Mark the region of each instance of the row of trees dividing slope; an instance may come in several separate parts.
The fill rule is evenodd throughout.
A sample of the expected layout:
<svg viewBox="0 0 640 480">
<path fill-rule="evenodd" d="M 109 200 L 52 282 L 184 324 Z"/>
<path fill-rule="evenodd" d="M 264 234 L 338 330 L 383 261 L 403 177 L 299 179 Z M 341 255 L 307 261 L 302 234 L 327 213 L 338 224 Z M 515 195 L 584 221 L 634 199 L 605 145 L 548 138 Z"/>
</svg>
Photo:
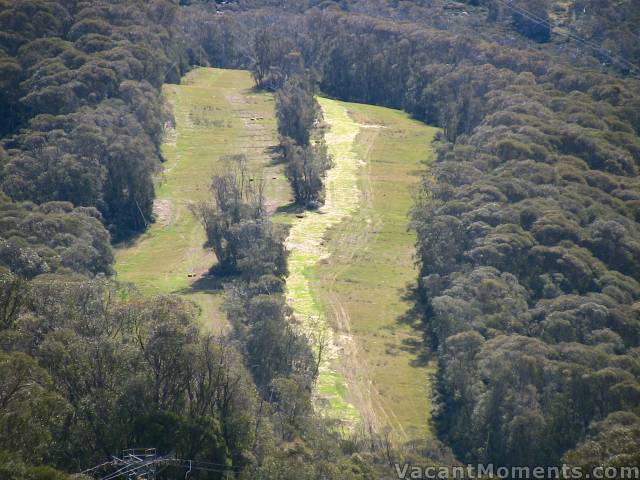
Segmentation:
<svg viewBox="0 0 640 480">
<path fill-rule="evenodd" d="M 281 152 L 285 165 L 285 173 L 293 190 L 295 203 L 306 208 L 315 209 L 324 204 L 324 190 L 323 179 L 331 164 L 323 137 L 316 134 L 322 117 L 319 106 L 314 97 L 316 86 L 313 80 L 313 72 L 306 68 L 303 57 L 297 52 L 293 43 L 285 38 L 274 35 L 267 27 L 256 33 L 253 45 L 255 57 L 250 66 L 257 88 L 274 90 Z"/>
</svg>

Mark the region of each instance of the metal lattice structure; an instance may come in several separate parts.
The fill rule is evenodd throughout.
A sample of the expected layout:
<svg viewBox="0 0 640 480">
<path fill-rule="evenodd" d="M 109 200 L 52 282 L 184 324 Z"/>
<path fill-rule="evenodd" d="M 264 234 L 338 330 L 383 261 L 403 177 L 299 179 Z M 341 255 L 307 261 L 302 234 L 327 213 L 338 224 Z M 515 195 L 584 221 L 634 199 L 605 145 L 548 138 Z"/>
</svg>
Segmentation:
<svg viewBox="0 0 640 480">
<path fill-rule="evenodd" d="M 136 448 L 123 450 L 121 457 L 113 456 L 111 460 L 86 470 L 81 473 L 97 480 L 156 480 L 158 474 L 170 467 L 176 468 L 185 471 L 185 479 L 188 480 L 194 471 L 201 471 L 221 473 L 227 475 L 231 478 L 233 473 L 237 473 L 236 467 L 222 464 L 200 461 L 178 459 L 171 455 L 159 456 L 155 448 Z"/>
</svg>

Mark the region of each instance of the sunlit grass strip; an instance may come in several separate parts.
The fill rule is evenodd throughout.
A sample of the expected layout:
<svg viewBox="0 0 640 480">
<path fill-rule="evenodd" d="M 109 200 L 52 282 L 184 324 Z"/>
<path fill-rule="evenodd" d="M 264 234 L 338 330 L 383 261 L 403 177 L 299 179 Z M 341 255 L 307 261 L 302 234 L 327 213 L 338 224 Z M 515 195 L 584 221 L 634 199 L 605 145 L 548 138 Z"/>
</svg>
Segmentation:
<svg viewBox="0 0 640 480">
<path fill-rule="evenodd" d="M 413 308 L 415 303 L 409 295 L 418 275 L 414 262 L 415 234 L 407 230 L 408 214 L 412 206 L 412 191 L 419 181 L 419 174 L 432 159 L 431 141 L 438 130 L 411 119 L 401 111 L 368 105 L 341 102 L 355 122 L 363 125 L 355 142 L 355 153 L 365 167 L 359 169 L 358 177 L 362 200 L 357 211 L 327 233 L 325 242 L 332 255 L 317 266 L 312 281 L 313 291 L 319 303 L 327 313 L 330 324 L 338 333 L 336 339 L 341 348 L 339 369 L 347 378 L 349 394 L 367 424 L 380 433 L 390 427 L 394 441 L 417 441 L 430 436 L 431 384 L 435 374 L 435 361 L 428 361 L 420 354 L 427 351 L 427 347 L 415 349 L 423 340 L 420 320 Z"/>
<path fill-rule="evenodd" d="M 316 264 L 331 254 L 324 245 L 324 238 L 327 231 L 357 210 L 360 200 L 360 191 L 358 187 L 358 159 L 353 149 L 356 138 L 361 126 L 350 118 L 345 107 L 330 99 L 318 98 L 326 122 L 331 128 L 325 135 L 328 150 L 334 161 L 334 166 L 327 174 L 325 181 L 326 195 L 325 205 L 317 212 L 309 212 L 305 217 L 294 222 L 287 240 L 287 247 L 290 251 L 289 264 L 289 275 L 287 279 L 287 298 L 302 329 L 308 333 L 312 339 L 323 339 L 325 346 L 319 372 L 317 391 L 317 404 L 328 416 L 353 424 L 360 418 L 358 411 L 346 398 L 347 386 L 344 378 L 331 363 L 336 358 L 337 350 L 333 337 L 333 332 L 327 321 L 326 316 L 314 298 L 311 287 L 311 280 Z"/>
</svg>

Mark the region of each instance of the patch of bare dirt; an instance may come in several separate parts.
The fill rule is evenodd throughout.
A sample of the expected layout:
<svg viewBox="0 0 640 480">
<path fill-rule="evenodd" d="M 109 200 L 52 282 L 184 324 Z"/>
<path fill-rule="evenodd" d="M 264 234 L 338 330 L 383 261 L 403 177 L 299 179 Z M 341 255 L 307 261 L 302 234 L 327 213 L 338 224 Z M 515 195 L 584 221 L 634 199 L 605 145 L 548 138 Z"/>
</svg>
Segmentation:
<svg viewBox="0 0 640 480">
<path fill-rule="evenodd" d="M 153 207 L 153 214 L 157 224 L 161 225 L 163 227 L 170 225 L 172 220 L 172 211 L 173 213 L 172 205 L 170 201 L 166 199 L 155 199 Z"/>
</svg>

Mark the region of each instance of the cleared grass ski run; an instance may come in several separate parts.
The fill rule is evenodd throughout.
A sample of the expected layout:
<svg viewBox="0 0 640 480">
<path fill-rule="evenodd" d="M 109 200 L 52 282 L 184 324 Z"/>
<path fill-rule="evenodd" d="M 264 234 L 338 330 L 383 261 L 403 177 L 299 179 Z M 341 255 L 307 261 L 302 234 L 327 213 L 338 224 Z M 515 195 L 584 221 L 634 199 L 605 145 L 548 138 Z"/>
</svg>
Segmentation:
<svg viewBox="0 0 640 480">
<path fill-rule="evenodd" d="M 117 280 L 134 283 L 145 294 L 174 293 L 194 301 L 202 308 L 201 322 L 204 328 L 219 332 L 228 326 L 220 307 L 222 300 L 220 280 L 208 275 L 208 270 L 216 261 L 215 255 L 203 248 L 206 233 L 189 209 L 189 205 L 207 199 L 211 176 L 225 168 L 225 156 L 242 153 L 248 157 L 251 171 L 265 178 L 270 207 L 274 209 L 289 202 L 290 188 L 280 165 L 275 165 L 271 149 L 278 144 L 273 95 L 253 92 L 253 81 L 248 71 L 199 68 L 187 73 L 180 85 L 168 84 L 163 87 L 163 94 L 175 120 L 175 128 L 168 128 L 162 151 L 166 160 L 163 171 L 157 176 L 155 209 L 156 222 L 141 236 L 129 244 L 120 246 L 116 253 Z"/>
<path fill-rule="evenodd" d="M 327 197 L 325 206 L 318 212 L 307 214 L 304 219 L 294 221 L 288 243 L 290 250 L 288 290 L 289 300 L 298 318 L 312 335 L 323 343 L 325 360 L 322 365 L 318 388 L 318 402 L 329 416 L 343 420 L 347 425 L 380 431 L 390 428 L 399 442 L 429 436 L 431 415 L 430 386 L 435 370 L 435 361 L 416 354 L 422 349 L 422 336 L 411 296 L 417 273 L 414 263 L 415 235 L 407 229 L 413 189 L 419 180 L 420 173 L 431 160 L 431 141 L 438 130 L 411 119 L 404 113 L 396 110 L 319 98 L 327 128 L 325 139 L 335 163 L 326 180 Z"/>
<path fill-rule="evenodd" d="M 317 393 L 317 405 L 350 428 L 371 427 L 380 431 L 389 426 L 400 441 L 429 436 L 430 382 L 436 367 L 429 358 L 417 358 L 416 351 L 421 339 L 409 294 L 416 275 L 413 259 L 415 236 L 407 230 L 411 191 L 430 156 L 430 143 L 437 130 L 412 120 L 400 111 L 319 98 L 327 127 L 325 138 L 336 165 L 327 175 L 327 205 L 298 219 L 290 205 L 292 195 L 281 166 L 273 159 L 273 147 L 278 144 L 274 102 L 271 94 L 255 92 L 249 72 L 199 67 L 186 75 L 180 85 L 164 85 L 163 92 L 175 119 L 175 128 L 168 128 L 163 152 L 166 162 L 157 179 L 156 222 L 140 237 L 116 250 L 118 280 L 134 284 L 145 294 L 174 293 L 196 302 L 202 308 L 201 325 L 216 333 L 229 328 L 222 309 L 221 280 L 207 274 L 210 267 L 216 263 L 215 255 L 203 248 L 205 237 L 203 229 L 188 209 L 191 204 L 206 199 L 211 175 L 225 168 L 225 156 L 241 153 L 247 155 L 252 172 L 266 181 L 268 203 L 276 221 L 290 224 L 288 300 L 305 329 L 326 347 Z"/>
</svg>

